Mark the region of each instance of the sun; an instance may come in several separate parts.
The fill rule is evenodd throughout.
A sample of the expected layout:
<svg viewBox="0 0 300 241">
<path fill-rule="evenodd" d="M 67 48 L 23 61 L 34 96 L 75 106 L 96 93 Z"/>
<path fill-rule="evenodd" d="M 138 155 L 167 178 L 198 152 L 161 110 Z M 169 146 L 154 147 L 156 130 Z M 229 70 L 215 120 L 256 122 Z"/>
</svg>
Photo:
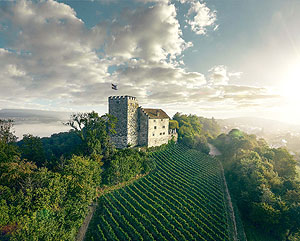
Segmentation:
<svg viewBox="0 0 300 241">
<path fill-rule="evenodd" d="M 295 104 L 300 105 L 300 62 L 291 67 L 289 71 L 288 71 L 284 82 L 282 83 L 281 92 L 283 96 L 287 101 L 292 103 Z"/>
</svg>

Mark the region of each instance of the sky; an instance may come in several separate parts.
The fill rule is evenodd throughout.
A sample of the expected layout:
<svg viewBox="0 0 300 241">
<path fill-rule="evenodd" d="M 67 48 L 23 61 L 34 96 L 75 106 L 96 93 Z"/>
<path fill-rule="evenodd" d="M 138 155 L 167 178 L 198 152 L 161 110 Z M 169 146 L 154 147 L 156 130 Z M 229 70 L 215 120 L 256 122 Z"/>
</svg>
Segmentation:
<svg viewBox="0 0 300 241">
<path fill-rule="evenodd" d="M 137 97 L 141 106 L 146 107 L 162 108 L 171 116 L 177 112 L 196 114 L 207 117 L 224 118 L 244 116 L 260 117 L 300 124 L 300 93 L 300 0 L 212 0 L 208 1 L 192 0 L 131 0 L 51 1 L 0 1 L 0 109 L 15 108 L 76 112 L 94 110 L 102 114 L 107 113 L 107 98 L 112 95 L 129 95 Z M 118 85 L 117 91 L 111 89 L 111 82 Z"/>
</svg>

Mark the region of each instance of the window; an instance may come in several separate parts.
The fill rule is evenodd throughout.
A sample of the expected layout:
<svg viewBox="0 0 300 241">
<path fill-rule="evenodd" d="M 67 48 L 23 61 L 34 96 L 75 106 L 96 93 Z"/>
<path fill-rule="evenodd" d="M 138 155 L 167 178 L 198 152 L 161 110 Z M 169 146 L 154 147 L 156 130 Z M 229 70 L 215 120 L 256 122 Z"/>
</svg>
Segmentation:
<svg viewBox="0 0 300 241">
<path fill-rule="evenodd" d="M 165 126 L 161 127 L 164 128 L 165 128 Z"/>
<path fill-rule="evenodd" d="M 163 119 L 160 120 L 163 121 Z"/>
<path fill-rule="evenodd" d="M 163 132 L 163 135 L 165 135 L 165 132 Z"/>
<path fill-rule="evenodd" d="M 154 129 L 157 129 L 156 125 L 155 127 L 154 125 Z"/>
<path fill-rule="evenodd" d="M 154 132 L 153 135 L 154 136 L 155 136 Z"/>
<path fill-rule="evenodd" d="M 162 133 L 159 134 L 162 135 Z"/>
<path fill-rule="evenodd" d="M 156 120 L 153 121 L 156 122 Z"/>
</svg>

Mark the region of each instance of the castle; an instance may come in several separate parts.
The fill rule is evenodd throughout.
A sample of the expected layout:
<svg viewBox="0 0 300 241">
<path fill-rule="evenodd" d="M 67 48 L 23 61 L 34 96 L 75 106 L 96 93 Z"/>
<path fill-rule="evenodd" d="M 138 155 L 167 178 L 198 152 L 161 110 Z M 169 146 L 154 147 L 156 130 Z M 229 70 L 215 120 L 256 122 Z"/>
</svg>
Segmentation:
<svg viewBox="0 0 300 241">
<path fill-rule="evenodd" d="M 116 130 L 116 134 L 111 135 L 111 139 L 117 148 L 124 148 L 128 146 L 148 146 L 146 147 L 159 146 L 168 143 L 169 140 L 173 138 L 177 139 L 177 135 L 176 130 L 169 130 L 169 117 L 162 109 L 147 109 L 140 107 L 136 98 L 131 96 L 111 96 L 108 98 L 109 104 L 109 113 L 118 119 L 115 130 Z"/>
</svg>

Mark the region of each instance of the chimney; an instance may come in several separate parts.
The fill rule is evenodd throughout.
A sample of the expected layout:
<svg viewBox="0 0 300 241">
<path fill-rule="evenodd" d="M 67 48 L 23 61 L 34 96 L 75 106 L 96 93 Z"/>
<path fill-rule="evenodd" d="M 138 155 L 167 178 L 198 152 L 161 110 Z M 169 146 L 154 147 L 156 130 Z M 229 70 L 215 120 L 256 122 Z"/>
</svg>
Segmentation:
<svg viewBox="0 0 300 241">
<path fill-rule="evenodd" d="M 160 113 L 158 109 L 156 112 L 157 117 L 158 115 L 158 118 Z"/>
</svg>

